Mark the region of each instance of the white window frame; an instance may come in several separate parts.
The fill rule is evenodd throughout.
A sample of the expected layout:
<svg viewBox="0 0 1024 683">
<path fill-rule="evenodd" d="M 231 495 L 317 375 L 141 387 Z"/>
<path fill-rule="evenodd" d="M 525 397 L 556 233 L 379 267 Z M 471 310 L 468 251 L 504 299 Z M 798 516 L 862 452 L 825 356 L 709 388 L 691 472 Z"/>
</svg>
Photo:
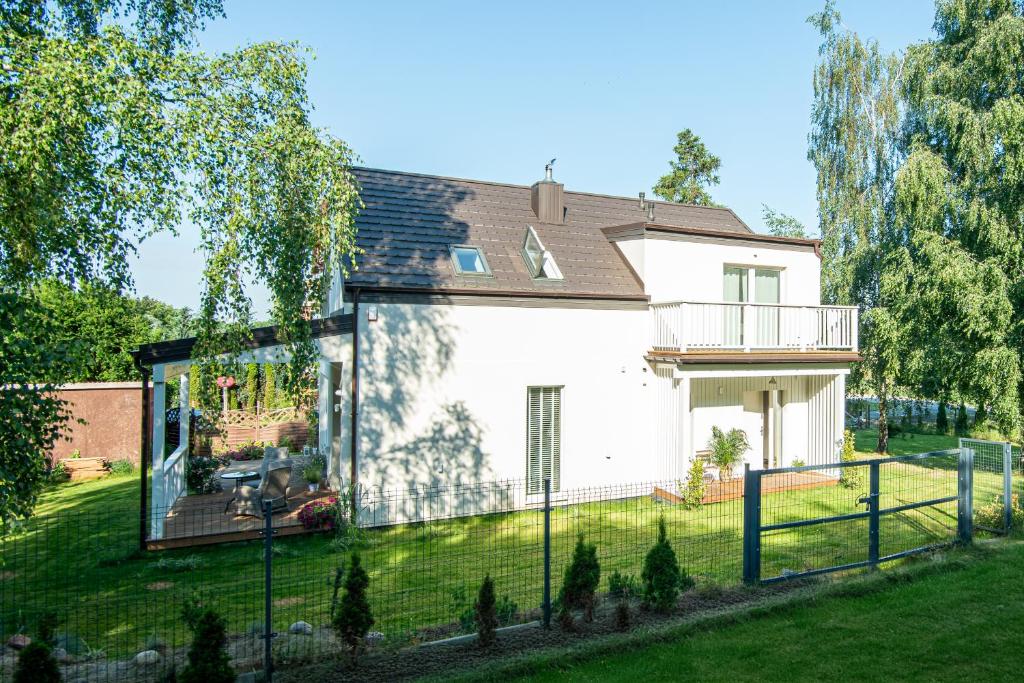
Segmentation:
<svg viewBox="0 0 1024 683">
<path fill-rule="evenodd" d="M 551 252 L 546 249 L 533 227 L 529 224 L 520 250 L 531 276 L 536 279 L 562 280 L 563 276 L 555 261 Z M 536 253 L 536 257 L 531 255 L 531 251 Z"/>
<path fill-rule="evenodd" d="M 544 495 L 543 483 L 545 471 L 544 441 L 548 441 L 547 468 L 551 481 L 551 493 L 558 492 L 561 488 L 561 482 L 562 400 L 564 385 L 539 385 L 527 387 L 526 434 L 526 492 L 528 496 Z M 538 395 L 540 424 L 535 427 L 533 404 L 535 391 Z M 545 420 L 544 411 L 545 393 L 550 393 L 551 397 L 552 412 Z M 545 422 L 549 423 L 551 434 L 546 437 L 543 433 Z M 535 442 L 540 451 L 535 458 L 533 452 Z M 535 429 L 539 432 L 536 440 L 531 436 Z"/>
<path fill-rule="evenodd" d="M 756 295 L 755 291 L 756 283 L 756 270 L 779 272 L 779 303 L 766 305 L 785 305 L 787 301 L 786 290 L 786 267 L 737 263 L 724 263 L 722 270 L 722 291 L 721 300 L 725 302 L 724 278 L 726 269 L 740 269 L 745 271 L 747 301 L 743 303 L 755 304 Z M 739 302 L 726 302 L 730 304 Z"/>
<path fill-rule="evenodd" d="M 456 274 L 461 276 L 478 277 L 491 277 L 492 273 L 483 251 L 480 247 L 469 245 L 458 245 L 449 245 L 450 256 Z M 463 249 L 472 250 L 476 252 L 484 269 L 483 271 L 466 271 L 462 269 L 456 250 Z"/>
</svg>

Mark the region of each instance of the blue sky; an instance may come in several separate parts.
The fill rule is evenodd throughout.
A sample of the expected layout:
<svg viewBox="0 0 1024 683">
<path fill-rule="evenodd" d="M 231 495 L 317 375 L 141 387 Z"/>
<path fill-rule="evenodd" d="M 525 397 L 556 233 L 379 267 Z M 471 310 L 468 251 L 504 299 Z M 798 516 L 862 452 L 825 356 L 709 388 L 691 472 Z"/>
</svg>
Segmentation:
<svg viewBox="0 0 1024 683">
<path fill-rule="evenodd" d="M 315 123 L 348 142 L 366 166 L 526 184 L 541 178 L 545 161 L 557 156 L 556 176 L 568 189 L 631 196 L 650 188 L 667 167 L 677 131 L 690 127 L 722 161 L 721 184 L 711 190 L 715 200 L 733 208 L 754 230 L 762 230 L 761 204 L 792 214 L 816 231 L 815 173 L 805 157 L 818 37 L 804 19 L 823 5 L 822 1 L 752 2 L 645 2 L 640 7 L 621 2 L 298 2 L 226 0 L 227 18 L 209 24 L 199 47 L 215 53 L 266 40 L 296 41 L 313 50 L 308 79 Z M 194 309 L 199 301 L 202 264 L 196 231 L 186 226 L 178 236 L 160 235 L 145 242 L 133 264 L 137 293 Z M 929 0 L 839 0 L 846 25 L 891 50 L 929 37 L 935 5 Z M 265 293 L 252 292 L 258 314 L 266 313 Z"/>
</svg>

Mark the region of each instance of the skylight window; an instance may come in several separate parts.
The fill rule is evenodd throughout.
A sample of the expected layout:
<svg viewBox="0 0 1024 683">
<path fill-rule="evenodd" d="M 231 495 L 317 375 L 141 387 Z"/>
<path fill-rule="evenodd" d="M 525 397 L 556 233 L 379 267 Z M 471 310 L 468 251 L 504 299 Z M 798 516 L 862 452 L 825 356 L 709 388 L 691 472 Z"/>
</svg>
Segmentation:
<svg viewBox="0 0 1024 683">
<path fill-rule="evenodd" d="M 532 226 L 528 226 L 522 249 L 522 255 L 533 278 L 562 279 L 563 277 L 551 253 L 543 245 Z"/>
<path fill-rule="evenodd" d="M 457 274 L 462 275 L 491 275 L 490 271 L 485 258 L 480 248 L 469 246 L 450 246 L 452 260 Z"/>
</svg>

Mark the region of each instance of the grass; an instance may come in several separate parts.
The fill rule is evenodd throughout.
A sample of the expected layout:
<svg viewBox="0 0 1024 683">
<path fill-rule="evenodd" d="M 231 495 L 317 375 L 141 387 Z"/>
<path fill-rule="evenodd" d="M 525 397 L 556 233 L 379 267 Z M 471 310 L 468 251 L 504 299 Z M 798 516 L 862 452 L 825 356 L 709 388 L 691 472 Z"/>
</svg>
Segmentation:
<svg viewBox="0 0 1024 683">
<path fill-rule="evenodd" d="M 133 655 L 154 634 L 172 645 L 185 643 L 188 636 L 179 616 L 182 603 L 196 590 L 227 617 L 231 632 L 244 633 L 261 620 L 263 601 L 263 551 L 259 541 L 151 554 L 138 553 L 138 479 L 110 476 L 97 481 L 59 485 L 44 494 L 35 519 L 20 532 L 0 539 L 0 637 L 33 627 L 41 612 L 57 606 L 65 629 L 113 656 Z M 391 638 L 417 638 L 416 630 L 457 621 L 487 572 L 495 579 L 498 595 L 510 597 L 524 613 L 539 607 L 542 582 L 542 514 L 536 510 L 369 531 L 358 544 L 371 579 L 370 598 L 377 620 L 376 628 Z M 649 486 L 635 488 L 628 499 L 558 508 L 552 512 L 553 587 L 556 592 L 578 532 L 597 544 L 604 577 L 614 570 L 638 576 L 644 554 L 654 541 L 658 516 L 666 516 L 670 538 L 684 567 L 701 581 L 727 584 L 739 582 L 742 568 L 742 500 L 736 500 L 689 510 L 653 503 Z M 275 540 L 274 569 L 275 630 L 301 619 L 317 626 L 328 623 L 331 600 L 330 578 L 349 553 L 327 534 Z M 770 533 L 763 537 L 763 576 L 865 559 L 867 522 L 856 521 Z M 867 483 L 856 489 L 829 487 L 765 495 L 763 510 L 764 523 L 863 510 L 856 503 Z M 955 504 L 884 517 L 881 533 L 883 553 L 950 539 L 955 527 Z M 956 493 L 955 474 L 945 467 L 883 466 L 884 505 Z M 988 501 L 999 488 L 994 477 L 979 477 L 978 504 Z M 941 445 L 930 443 L 916 451 L 950 446 L 953 438 Z"/>
<path fill-rule="evenodd" d="M 967 561 L 924 561 L 899 572 L 881 574 L 848 584 L 839 584 L 807 599 L 758 610 L 671 633 L 594 646 L 584 650 L 523 660 L 514 666 L 520 676 L 496 668 L 473 677 L 477 680 L 587 681 L 665 681 L 672 680 L 739 681 L 784 680 L 906 681 L 1019 680 L 1019 630 L 1012 625 L 1024 624 L 1024 585 L 1020 581 L 1020 567 L 1024 562 L 1024 545 L 1019 540 L 965 553 Z"/>
</svg>

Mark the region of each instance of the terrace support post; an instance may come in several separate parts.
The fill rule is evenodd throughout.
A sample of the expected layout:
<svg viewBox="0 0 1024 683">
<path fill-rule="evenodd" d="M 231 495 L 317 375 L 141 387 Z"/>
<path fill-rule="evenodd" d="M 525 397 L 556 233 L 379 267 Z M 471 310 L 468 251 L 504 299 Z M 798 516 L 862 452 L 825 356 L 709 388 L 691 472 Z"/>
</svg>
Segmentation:
<svg viewBox="0 0 1024 683">
<path fill-rule="evenodd" d="M 965 545 L 973 543 L 973 483 L 974 453 L 973 449 L 961 447 L 958 462 L 958 542 Z"/>
<path fill-rule="evenodd" d="M 149 416 L 151 411 L 150 400 L 150 369 L 137 361 L 137 365 L 142 376 L 141 385 L 142 389 L 141 398 L 141 420 L 140 469 L 140 507 L 139 550 L 146 550 L 147 532 L 148 497 L 149 489 L 148 470 L 150 445 Z"/>
<path fill-rule="evenodd" d="M 544 540 L 544 566 L 543 571 L 544 575 L 542 604 L 543 626 L 546 629 L 550 628 L 551 616 L 551 549 L 550 518 L 551 507 L 550 492 L 551 478 L 544 478 L 544 522 L 543 526 Z"/>
<path fill-rule="evenodd" d="M 164 460 L 166 425 L 166 365 L 154 365 L 152 372 L 153 385 L 151 413 L 152 431 L 151 447 L 152 485 L 150 537 L 154 539 L 162 539 L 164 534 L 164 520 L 168 511 L 165 508 L 164 483 Z"/>
<path fill-rule="evenodd" d="M 871 565 L 877 567 L 879 559 L 880 511 L 880 462 L 876 460 L 870 463 L 869 470 L 869 493 L 866 502 L 870 514 L 869 519 L 869 547 L 868 558 Z"/>
<path fill-rule="evenodd" d="M 179 376 L 179 447 L 184 446 L 183 457 L 187 460 L 190 456 L 190 431 L 191 421 L 190 398 L 190 381 L 188 371 Z"/>
<path fill-rule="evenodd" d="M 756 585 L 760 582 L 761 560 L 760 554 L 761 518 L 761 471 L 751 469 L 749 463 L 744 464 L 744 477 L 743 500 L 744 504 L 743 547 L 743 581 L 748 585 Z"/>
<path fill-rule="evenodd" d="M 264 620 L 264 682 L 272 683 L 273 670 L 272 649 L 272 641 L 275 636 L 272 627 L 272 566 L 273 534 L 272 503 L 266 500 L 263 505 L 264 527 L 263 531 L 264 541 L 264 567 L 265 571 Z"/>
<path fill-rule="evenodd" d="M 1010 533 L 1012 525 L 1013 510 L 1012 491 L 1012 445 L 1007 442 L 1003 444 L 1003 461 L 1004 515 L 1004 529 L 1006 534 Z"/>
</svg>

